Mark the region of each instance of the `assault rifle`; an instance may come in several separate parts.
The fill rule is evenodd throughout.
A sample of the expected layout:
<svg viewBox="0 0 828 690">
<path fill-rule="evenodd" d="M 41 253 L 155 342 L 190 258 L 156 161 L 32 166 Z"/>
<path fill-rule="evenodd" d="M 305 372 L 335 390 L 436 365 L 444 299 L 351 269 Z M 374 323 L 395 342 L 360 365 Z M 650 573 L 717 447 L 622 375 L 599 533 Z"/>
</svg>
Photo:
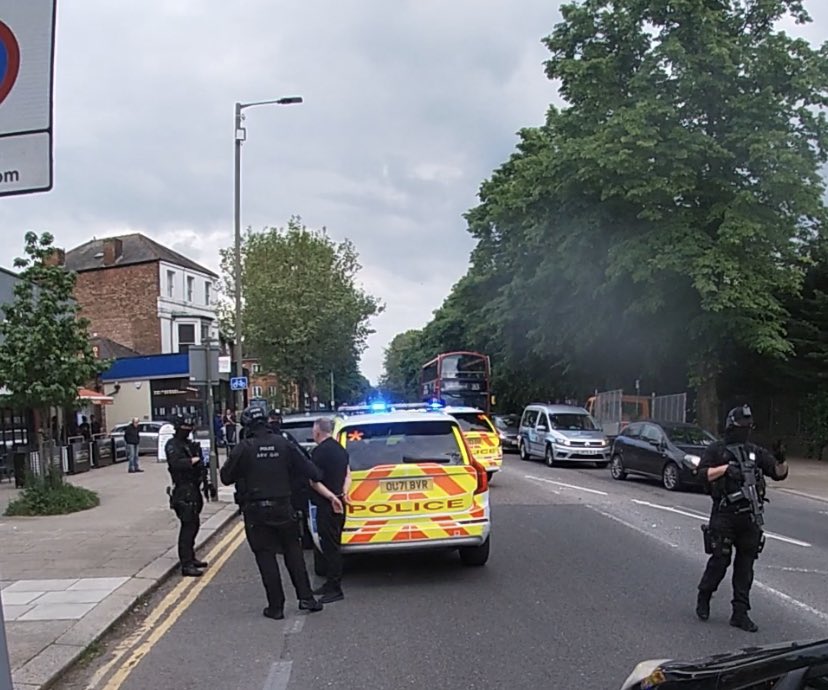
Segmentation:
<svg viewBox="0 0 828 690">
<path fill-rule="evenodd" d="M 209 453 L 205 452 L 203 447 L 196 441 L 190 442 L 190 450 L 193 457 L 197 456 L 201 458 L 201 480 L 202 492 L 206 501 L 217 500 L 217 490 L 210 481 L 209 470 Z"/>
<path fill-rule="evenodd" d="M 738 491 L 723 495 L 722 502 L 731 505 L 747 502 L 742 508 L 737 508 L 737 514 L 750 511 L 752 521 L 760 528 L 764 522 L 763 512 L 764 508 L 764 498 L 760 495 L 757 477 L 756 452 L 746 450 L 745 445 L 730 445 L 726 448 L 736 460 L 735 464 L 740 468 L 742 485 Z"/>
</svg>

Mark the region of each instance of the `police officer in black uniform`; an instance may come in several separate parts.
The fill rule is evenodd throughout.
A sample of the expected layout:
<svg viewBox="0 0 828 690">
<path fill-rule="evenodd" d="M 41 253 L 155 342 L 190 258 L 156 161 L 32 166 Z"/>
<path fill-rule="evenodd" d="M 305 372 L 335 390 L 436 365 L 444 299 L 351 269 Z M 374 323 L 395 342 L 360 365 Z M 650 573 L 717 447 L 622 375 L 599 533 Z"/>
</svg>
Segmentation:
<svg viewBox="0 0 828 690">
<path fill-rule="evenodd" d="M 758 627 L 747 614 L 750 609 L 749 595 L 753 579 L 754 562 L 764 546 L 762 509 L 764 501 L 766 475 L 777 481 L 784 480 L 788 474 L 784 451 L 780 443 L 773 453 L 747 440 L 753 425 L 751 408 L 747 405 L 732 409 L 727 415 L 724 440 L 715 442 L 706 448 L 699 464 L 698 473 L 709 488 L 713 503 L 709 525 L 705 527 L 706 551 L 711 554 L 699 585 L 696 612 L 700 620 L 708 620 L 710 613 L 710 599 L 725 576 L 734 549 L 732 586 L 733 590 L 731 625 L 749 632 L 756 632 Z M 747 497 L 750 493 L 745 487 L 755 489 L 758 499 L 755 504 Z M 743 467 L 754 476 L 744 476 Z"/>
<path fill-rule="evenodd" d="M 341 502 L 322 485 L 317 483 L 320 478 L 317 468 L 279 435 L 272 433 L 266 423 L 266 414 L 261 408 L 250 406 L 242 413 L 242 423 L 245 428 L 245 437 L 232 451 L 220 471 L 222 483 L 228 485 L 244 479 L 243 511 L 246 535 L 257 562 L 266 592 L 268 604 L 263 613 L 267 618 L 283 619 L 285 599 L 276 554 L 281 552 L 297 596 L 300 610 L 314 612 L 322 609 L 322 604 L 314 598 L 305 566 L 296 517 L 291 502 L 291 485 L 293 477 L 300 476 L 311 482 L 314 489 L 327 497 L 337 510 L 342 511 Z"/>
<path fill-rule="evenodd" d="M 204 478 L 204 473 L 200 446 L 189 438 L 195 423 L 188 417 L 177 417 L 174 422 L 175 436 L 165 444 L 165 452 L 173 486 L 170 496 L 170 506 L 175 512 L 180 522 L 178 542 L 178 552 L 182 576 L 198 577 L 203 574 L 201 569 L 207 566 L 206 562 L 198 560 L 195 556 L 195 542 L 200 526 L 200 514 L 203 507 L 203 500 L 200 489 Z"/>
</svg>

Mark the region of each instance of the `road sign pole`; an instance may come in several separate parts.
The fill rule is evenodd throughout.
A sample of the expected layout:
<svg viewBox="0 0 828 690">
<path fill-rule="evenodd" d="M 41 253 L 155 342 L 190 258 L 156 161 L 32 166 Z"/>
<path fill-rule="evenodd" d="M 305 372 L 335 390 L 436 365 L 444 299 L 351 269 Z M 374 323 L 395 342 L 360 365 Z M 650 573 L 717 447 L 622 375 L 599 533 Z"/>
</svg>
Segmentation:
<svg viewBox="0 0 828 690">
<path fill-rule="evenodd" d="M 0 601 L 0 690 L 12 690 L 12 677 L 6 635 L 2 601 Z"/>
<path fill-rule="evenodd" d="M 218 490 L 218 450 L 216 437 L 214 420 L 215 412 L 214 387 L 214 374 L 212 364 L 212 356 L 213 352 L 220 352 L 219 348 L 214 348 L 212 341 L 207 341 L 206 360 L 207 398 L 209 425 L 210 451 L 210 480 L 214 487 Z"/>
</svg>

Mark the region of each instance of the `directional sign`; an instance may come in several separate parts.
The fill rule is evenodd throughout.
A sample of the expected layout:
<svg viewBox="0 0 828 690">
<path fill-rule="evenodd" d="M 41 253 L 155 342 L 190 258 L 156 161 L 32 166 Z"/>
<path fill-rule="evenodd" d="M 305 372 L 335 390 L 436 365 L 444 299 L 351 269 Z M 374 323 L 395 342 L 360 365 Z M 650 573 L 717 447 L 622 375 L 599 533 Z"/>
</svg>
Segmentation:
<svg viewBox="0 0 828 690">
<path fill-rule="evenodd" d="M 230 379 L 230 386 L 232 391 L 246 390 L 248 387 L 248 381 L 247 377 L 234 377 Z"/>
<path fill-rule="evenodd" d="M 56 0 L 0 0 L 0 196 L 47 191 L 53 187 L 52 150 L 52 106 Z"/>
<path fill-rule="evenodd" d="M 231 364 L 232 364 L 230 356 L 218 356 L 218 373 L 231 373 Z"/>
</svg>

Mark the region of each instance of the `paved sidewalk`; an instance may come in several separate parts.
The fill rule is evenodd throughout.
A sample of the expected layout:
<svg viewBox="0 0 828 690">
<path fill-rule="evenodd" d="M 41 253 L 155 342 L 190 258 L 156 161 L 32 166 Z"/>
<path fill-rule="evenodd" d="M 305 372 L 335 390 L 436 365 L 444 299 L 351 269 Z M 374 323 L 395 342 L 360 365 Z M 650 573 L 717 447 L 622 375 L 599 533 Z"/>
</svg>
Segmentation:
<svg viewBox="0 0 828 690">
<path fill-rule="evenodd" d="M 98 508 L 69 515 L 31 518 L 0 517 L 0 583 L 15 690 L 35 690 L 57 677 L 141 598 L 177 567 L 176 542 L 178 524 L 165 492 L 169 477 L 165 463 L 157 463 L 154 457 L 141 457 L 143 473 L 128 474 L 126 462 L 68 478 L 72 482 L 97 491 L 102 502 Z M 198 541 L 198 547 L 233 517 L 236 507 L 232 502 L 232 491 L 220 491 L 220 501 L 205 504 Z M 18 492 L 7 482 L 0 485 L 0 513 Z"/>
<path fill-rule="evenodd" d="M 828 461 L 792 457 L 788 459 L 789 471 L 789 477 L 782 482 L 768 481 L 769 487 L 778 490 L 828 502 Z"/>
</svg>

